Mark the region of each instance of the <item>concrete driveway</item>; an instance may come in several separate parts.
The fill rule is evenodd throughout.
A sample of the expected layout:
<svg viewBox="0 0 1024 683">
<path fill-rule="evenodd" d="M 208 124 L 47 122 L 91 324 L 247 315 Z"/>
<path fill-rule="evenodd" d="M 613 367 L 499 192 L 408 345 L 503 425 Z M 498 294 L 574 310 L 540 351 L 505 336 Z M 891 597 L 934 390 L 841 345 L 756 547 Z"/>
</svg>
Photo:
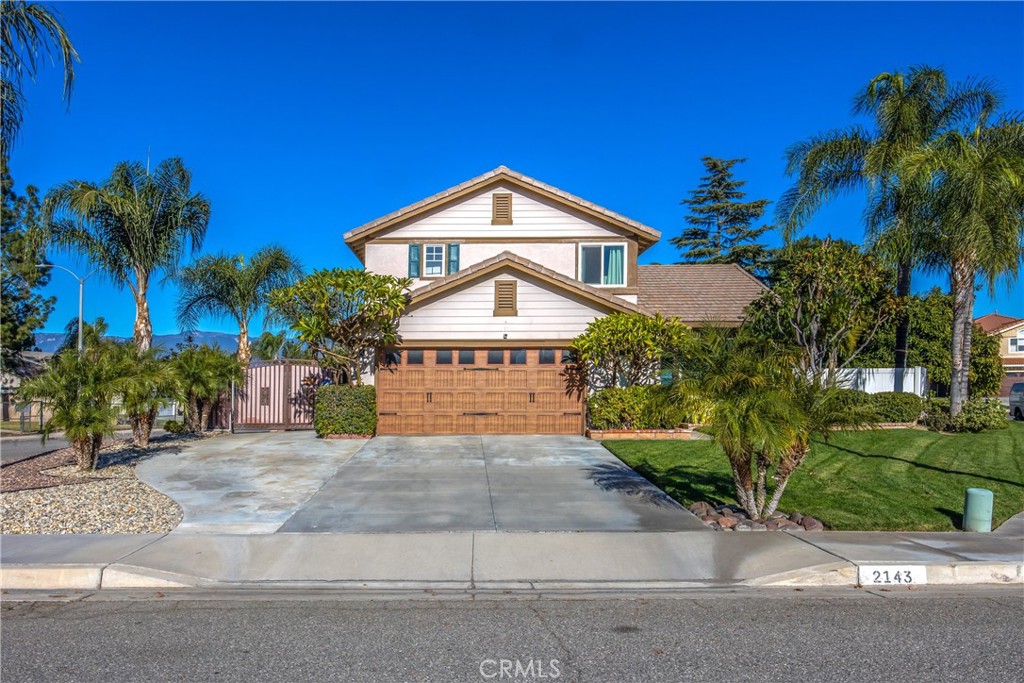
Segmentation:
<svg viewBox="0 0 1024 683">
<path fill-rule="evenodd" d="M 437 437 L 376 437 L 345 462 L 331 478 L 280 527 L 279 532 L 419 532 L 442 531 L 653 531 L 703 530 L 708 529 L 695 517 L 616 458 L 598 443 L 579 437 L 539 436 L 441 436 Z"/>
</svg>

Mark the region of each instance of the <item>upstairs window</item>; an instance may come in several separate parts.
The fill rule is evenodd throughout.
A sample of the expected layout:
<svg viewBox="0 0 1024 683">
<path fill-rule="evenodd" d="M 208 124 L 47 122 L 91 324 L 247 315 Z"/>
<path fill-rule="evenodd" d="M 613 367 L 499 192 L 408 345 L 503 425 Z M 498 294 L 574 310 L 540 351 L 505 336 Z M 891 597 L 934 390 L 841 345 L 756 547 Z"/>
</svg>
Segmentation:
<svg viewBox="0 0 1024 683">
<path fill-rule="evenodd" d="M 625 286 L 625 262 L 626 246 L 622 244 L 585 244 L 580 246 L 579 263 L 579 279 L 584 283 L 596 286 Z"/>
<path fill-rule="evenodd" d="M 1024 353 L 1024 330 L 1022 330 L 1017 333 L 1016 337 L 1011 337 L 1009 340 L 1009 353 Z"/>
<path fill-rule="evenodd" d="M 442 244 L 429 244 L 424 246 L 424 277 L 439 277 L 444 275 L 445 251 L 445 246 Z"/>
<path fill-rule="evenodd" d="M 512 193 L 494 193 L 492 196 L 492 225 L 510 225 L 513 223 L 512 218 Z"/>
</svg>

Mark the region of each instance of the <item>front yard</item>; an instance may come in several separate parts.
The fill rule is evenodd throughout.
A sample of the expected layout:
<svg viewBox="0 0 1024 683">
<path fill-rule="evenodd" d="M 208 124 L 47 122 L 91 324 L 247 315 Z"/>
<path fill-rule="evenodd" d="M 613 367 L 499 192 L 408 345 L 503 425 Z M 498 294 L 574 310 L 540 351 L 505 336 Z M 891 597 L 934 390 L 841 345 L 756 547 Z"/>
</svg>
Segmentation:
<svg viewBox="0 0 1024 683">
<path fill-rule="evenodd" d="M 966 487 L 982 487 L 995 493 L 994 527 L 1024 509 L 1024 423 L 1016 422 L 1007 429 L 977 434 L 942 434 L 920 430 L 878 430 L 837 432 L 830 445 L 816 444 L 804 464 L 793 474 L 779 509 L 814 516 L 835 530 L 890 530 L 949 531 L 959 529 Z M 734 502 L 734 488 L 725 456 L 712 441 L 604 441 L 609 450 L 685 506 L 701 500 L 716 503 Z"/>
</svg>

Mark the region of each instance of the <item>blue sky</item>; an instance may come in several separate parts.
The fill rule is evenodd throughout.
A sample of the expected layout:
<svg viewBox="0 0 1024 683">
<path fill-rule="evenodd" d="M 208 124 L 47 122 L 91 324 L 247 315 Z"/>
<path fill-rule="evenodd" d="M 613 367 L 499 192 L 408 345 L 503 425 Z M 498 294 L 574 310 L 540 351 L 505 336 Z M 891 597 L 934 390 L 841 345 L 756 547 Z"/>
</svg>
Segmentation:
<svg viewBox="0 0 1024 683">
<path fill-rule="evenodd" d="M 684 211 L 679 202 L 701 177 L 701 155 L 749 158 L 739 169 L 752 198 L 777 199 L 789 182 L 782 172 L 785 147 L 819 130 L 848 125 L 852 95 L 877 73 L 923 63 L 945 67 L 952 78 L 987 76 L 999 81 L 1008 106 L 1024 107 L 1024 3 L 738 3 L 400 4 L 399 3 L 56 3 L 82 57 L 70 110 L 61 103 L 58 69 L 51 69 L 27 89 L 29 110 L 10 164 L 17 184 L 47 188 L 68 178 L 102 180 L 117 161 L 182 156 L 194 173 L 194 187 L 210 197 L 213 212 L 204 251 L 251 252 L 270 241 L 285 245 L 310 269 L 358 264 L 340 237 L 344 231 L 502 164 L 661 229 L 664 241 L 641 256 L 642 262 L 676 262 L 678 253 L 666 241 L 681 229 Z M 106 317 L 114 334 L 131 335 L 134 307 L 129 293 L 92 279 L 86 285 L 86 318 Z M 861 198 L 853 197 L 830 206 L 813 220 L 808 233 L 861 240 Z M 57 331 L 77 313 L 76 283 L 58 271 L 47 290 L 60 298 L 46 330 Z M 1024 317 L 1024 284 L 979 295 L 977 314 L 995 310 Z M 150 297 L 156 334 L 176 332 L 174 287 L 167 283 Z M 235 332 L 231 321 L 204 321 L 202 329 Z M 927 289 L 945 278 L 920 275 L 915 289 Z M 59 254 L 53 261 L 83 270 L 86 266 Z"/>
</svg>

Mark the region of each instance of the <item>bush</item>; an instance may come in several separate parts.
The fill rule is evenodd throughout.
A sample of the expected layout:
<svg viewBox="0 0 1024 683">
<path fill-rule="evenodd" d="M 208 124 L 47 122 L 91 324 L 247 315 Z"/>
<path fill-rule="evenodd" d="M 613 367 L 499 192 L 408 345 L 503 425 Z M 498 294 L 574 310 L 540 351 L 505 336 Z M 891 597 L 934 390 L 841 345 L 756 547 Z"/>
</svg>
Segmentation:
<svg viewBox="0 0 1024 683">
<path fill-rule="evenodd" d="M 835 400 L 838 408 L 842 409 L 858 407 L 867 405 L 871 403 L 871 395 L 866 392 L 856 389 L 844 388 L 840 388 L 835 390 Z"/>
<path fill-rule="evenodd" d="M 337 434 L 372 435 L 375 431 L 377 423 L 376 408 L 376 392 L 374 386 L 329 385 L 318 388 L 316 395 L 313 424 L 318 436 Z"/>
<path fill-rule="evenodd" d="M 930 429 L 937 431 L 964 432 L 980 432 L 992 429 L 1003 429 L 1009 426 L 1006 407 L 998 400 L 992 400 L 981 398 L 970 398 L 964 403 L 960 414 L 954 419 L 949 417 L 950 404 L 948 399 L 934 399 L 930 401 L 925 415 L 924 424 Z"/>
<path fill-rule="evenodd" d="M 905 392 L 883 392 L 870 395 L 870 402 L 876 413 L 880 422 L 900 423 L 915 422 L 921 417 L 922 409 L 922 401 L 920 397 L 914 394 Z"/>
<path fill-rule="evenodd" d="M 588 415 L 591 428 L 600 430 L 619 429 L 675 429 L 694 420 L 672 395 L 672 387 L 657 385 L 638 385 L 624 388 L 611 388 L 598 391 L 588 398 Z"/>
<path fill-rule="evenodd" d="M 166 432 L 175 435 L 184 433 L 186 431 L 185 426 L 181 423 L 175 420 L 169 420 L 164 423 L 163 427 Z"/>
<path fill-rule="evenodd" d="M 992 400 L 981 398 L 970 398 L 963 404 L 961 413 L 950 422 L 950 430 L 958 432 L 980 432 L 992 429 L 1004 429 L 1009 426 L 1006 407 L 998 400 Z"/>
</svg>

